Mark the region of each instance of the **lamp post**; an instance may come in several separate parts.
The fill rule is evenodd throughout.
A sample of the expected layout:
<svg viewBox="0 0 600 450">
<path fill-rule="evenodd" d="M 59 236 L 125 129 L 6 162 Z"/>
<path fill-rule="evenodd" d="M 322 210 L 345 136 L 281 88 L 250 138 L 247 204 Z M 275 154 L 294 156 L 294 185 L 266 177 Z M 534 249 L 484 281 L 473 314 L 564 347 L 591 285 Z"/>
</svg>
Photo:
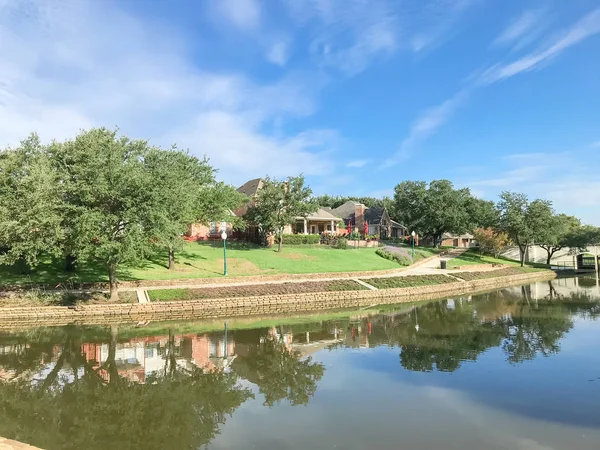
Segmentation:
<svg viewBox="0 0 600 450">
<path fill-rule="evenodd" d="M 227 233 L 228 232 L 224 231 L 221 233 L 221 237 L 223 241 L 224 257 L 224 268 L 223 275 L 226 276 L 227 276 L 227 262 L 226 247 Z"/>
<path fill-rule="evenodd" d="M 411 232 L 412 240 L 412 261 L 414 264 L 414 248 L 415 238 L 416 234 L 414 230 Z"/>
</svg>

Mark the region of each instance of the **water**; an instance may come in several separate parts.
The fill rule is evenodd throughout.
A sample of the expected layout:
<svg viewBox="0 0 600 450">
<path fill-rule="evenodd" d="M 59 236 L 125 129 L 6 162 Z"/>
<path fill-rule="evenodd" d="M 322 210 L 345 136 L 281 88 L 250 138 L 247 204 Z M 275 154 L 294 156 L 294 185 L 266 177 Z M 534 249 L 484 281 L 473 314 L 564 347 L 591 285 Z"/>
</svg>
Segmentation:
<svg viewBox="0 0 600 450">
<path fill-rule="evenodd" d="M 249 321 L 224 323 L 167 323 L 94 327 L 79 326 L 0 331 L 0 435 L 48 449 L 366 449 L 595 449 L 600 448 L 600 290 L 594 279 L 562 279 L 470 297 L 455 298 L 421 305 L 404 305 L 361 311 L 333 313 L 327 317 L 287 318 L 253 326 Z"/>
</svg>

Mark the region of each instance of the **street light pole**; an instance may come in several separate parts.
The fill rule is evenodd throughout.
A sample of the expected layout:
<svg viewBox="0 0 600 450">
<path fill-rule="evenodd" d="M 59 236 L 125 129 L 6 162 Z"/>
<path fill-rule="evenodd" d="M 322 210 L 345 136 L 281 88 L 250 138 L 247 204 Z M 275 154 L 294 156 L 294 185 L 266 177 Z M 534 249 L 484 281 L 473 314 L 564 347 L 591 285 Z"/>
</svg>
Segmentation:
<svg viewBox="0 0 600 450">
<path fill-rule="evenodd" d="M 226 231 L 224 231 L 221 233 L 221 237 L 223 241 L 224 257 L 224 268 L 223 275 L 226 276 L 227 276 L 227 264 L 226 245 L 227 235 Z"/>
<path fill-rule="evenodd" d="M 412 238 L 412 261 L 414 264 L 414 252 L 415 236 L 416 234 L 414 230 L 413 230 L 411 234 Z"/>
</svg>

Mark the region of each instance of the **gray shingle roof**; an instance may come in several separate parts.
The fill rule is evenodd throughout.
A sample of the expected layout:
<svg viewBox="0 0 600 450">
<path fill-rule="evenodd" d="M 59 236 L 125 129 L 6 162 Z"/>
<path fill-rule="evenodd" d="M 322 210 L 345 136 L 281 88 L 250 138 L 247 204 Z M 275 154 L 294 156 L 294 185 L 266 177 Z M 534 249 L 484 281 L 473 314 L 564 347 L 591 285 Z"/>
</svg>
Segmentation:
<svg viewBox="0 0 600 450">
<path fill-rule="evenodd" d="M 249 181 L 244 184 L 237 189 L 237 191 L 250 197 L 254 197 L 262 186 L 263 182 L 261 178 L 257 178 Z"/>
</svg>

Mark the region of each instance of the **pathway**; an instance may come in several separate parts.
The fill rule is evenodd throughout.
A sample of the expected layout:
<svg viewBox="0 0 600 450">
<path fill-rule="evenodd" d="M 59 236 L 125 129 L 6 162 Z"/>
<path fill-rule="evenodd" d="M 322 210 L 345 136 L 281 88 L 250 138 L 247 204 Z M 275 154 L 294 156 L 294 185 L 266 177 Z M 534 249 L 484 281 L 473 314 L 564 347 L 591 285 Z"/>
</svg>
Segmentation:
<svg viewBox="0 0 600 450">
<path fill-rule="evenodd" d="M 19 442 L 0 437 L 0 450 L 41 450 L 41 449 Z"/>
</svg>

